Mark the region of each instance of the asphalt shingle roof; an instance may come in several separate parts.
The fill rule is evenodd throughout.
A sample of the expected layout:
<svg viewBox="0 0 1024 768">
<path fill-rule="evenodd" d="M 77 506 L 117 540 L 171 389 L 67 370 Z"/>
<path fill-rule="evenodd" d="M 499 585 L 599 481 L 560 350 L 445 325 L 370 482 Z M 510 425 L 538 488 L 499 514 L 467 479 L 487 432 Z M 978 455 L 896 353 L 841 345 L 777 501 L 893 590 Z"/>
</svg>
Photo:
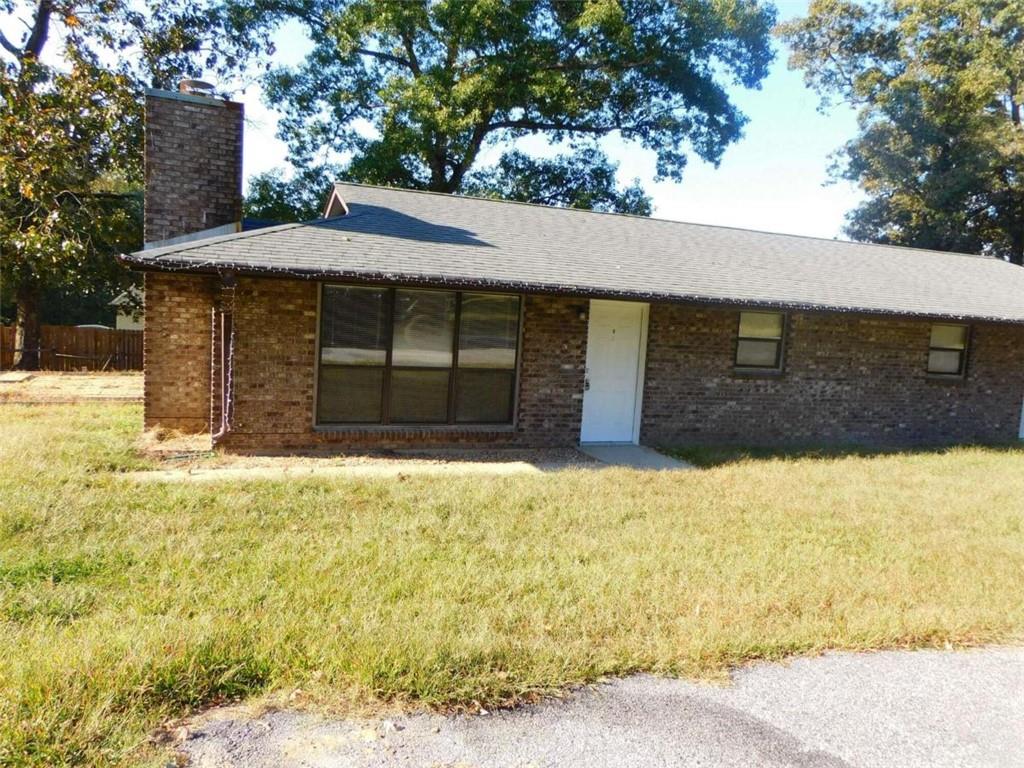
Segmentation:
<svg viewBox="0 0 1024 768">
<path fill-rule="evenodd" d="M 311 279 L 392 282 L 603 297 L 1016 322 L 1024 322 L 1024 269 L 994 258 L 822 239 L 351 184 L 335 187 L 348 206 L 348 215 L 299 224 L 288 224 L 143 251 L 123 257 L 128 264 L 140 269 L 296 276 Z"/>
</svg>

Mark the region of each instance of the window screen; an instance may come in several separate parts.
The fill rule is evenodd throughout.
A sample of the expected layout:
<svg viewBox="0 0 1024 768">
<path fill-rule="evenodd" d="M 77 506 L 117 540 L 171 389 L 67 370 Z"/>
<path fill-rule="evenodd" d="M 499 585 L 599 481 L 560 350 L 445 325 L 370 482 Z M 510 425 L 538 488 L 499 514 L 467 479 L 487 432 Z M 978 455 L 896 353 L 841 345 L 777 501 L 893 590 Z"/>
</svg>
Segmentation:
<svg viewBox="0 0 1024 768">
<path fill-rule="evenodd" d="M 401 424 L 485 423 L 489 425 L 512 422 L 519 329 L 520 301 L 519 296 L 398 288 L 371 288 L 351 286 L 324 286 L 321 307 L 320 369 L 318 387 L 318 424 L 370 423 Z"/>
<path fill-rule="evenodd" d="M 389 333 L 390 297 L 388 289 L 344 286 L 326 286 L 323 291 L 321 307 L 320 356 L 318 388 L 318 419 L 323 422 L 340 423 L 373 423 L 381 420 Z"/>
<path fill-rule="evenodd" d="M 394 328 L 392 347 L 392 365 L 397 366 L 440 368 L 451 368 L 453 356 L 453 342 L 456 294 L 449 292 L 398 289 L 395 293 Z"/>
<path fill-rule="evenodd" d="M 324 290 L 322 305 L 321 346 L 321 361 L 330 364 L 385 365 L 388 332 L 387 325 L 387 310 L 388 292 L 383 289 L 372 288 L 327 286 Z"/>
<path fill-rule="evenodd" d="M 396 368 L 391 371 L 390 388 L 391 395 L 389 421 L 393 423 L 444 423 L 448 421 L 449 403 L 449 387 L 450 369 L 400 369 Z"/>
<path fill-rule="evenodd" d="M 739 327 L 736 349 L 735 366 L 742 368 L 773 369 L 779 370 L 782 366 L 782 345 L 784 333 L 785 319 L 783 313 L 755 312 L 740 312 Z"/>
<path fill-rule="evenodd" d="M 511 422 L 519 325 L 519 298 L 514 296 L 466 293 L 462 297 L 459 332 L 458 366 L 455 398 L 456 422 L 499 423 Z"/>
<path fill-rule="evenodd" d="M 318 384 L 319 420 L 325 423 L 372 423 L 381 421 L 384 374 L 384 367 L 346 367 L 321 364 Z"/>
<path fill-rule="evenodd" d="M 934 324 L 931 329 L 927 371 L 933 374 L 956 376 L 963 376 L 966 369 L 966 356 L 968 345 L 968 327 L 961 325 Z"/>
</svg>

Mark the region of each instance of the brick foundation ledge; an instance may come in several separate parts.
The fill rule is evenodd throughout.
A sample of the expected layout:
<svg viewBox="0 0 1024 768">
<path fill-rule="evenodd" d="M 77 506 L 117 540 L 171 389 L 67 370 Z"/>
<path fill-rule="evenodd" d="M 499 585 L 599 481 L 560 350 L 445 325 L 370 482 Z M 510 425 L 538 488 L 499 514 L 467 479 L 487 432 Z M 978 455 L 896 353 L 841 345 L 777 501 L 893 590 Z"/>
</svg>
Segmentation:
<svg viewBox="0 0 1024 768">
<path fill-rule="evenodd" d="M 242 452 L 268 450 L 292 450 L 328 448 L 339 450 L 370 451 L 417 448 L 506 447 L 525 447 L 514 426 L 470 426 L 440 425 L 418 427 L 351 427 L 335 429 L 320 427 L 308 432 L 282 433 L 230 432 L 218 441 L 215 447 L 230 452 Z"/>
</svg>

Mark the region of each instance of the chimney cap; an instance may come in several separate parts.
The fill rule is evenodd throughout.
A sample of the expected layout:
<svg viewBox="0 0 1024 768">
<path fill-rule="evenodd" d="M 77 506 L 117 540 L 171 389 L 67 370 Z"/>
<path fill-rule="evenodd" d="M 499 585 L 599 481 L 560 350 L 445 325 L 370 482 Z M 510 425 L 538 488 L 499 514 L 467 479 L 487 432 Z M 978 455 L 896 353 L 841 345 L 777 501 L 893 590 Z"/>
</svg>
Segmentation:
<svg viewBox="0 0 1024 768">
<path fill-rule="evenodd" d="M 199 96 L 214 96 L 215 86 L 208 82 L 196 79 L 190 79 L 186 78 L 179 81 L 179 92 Z"/>
</svg>

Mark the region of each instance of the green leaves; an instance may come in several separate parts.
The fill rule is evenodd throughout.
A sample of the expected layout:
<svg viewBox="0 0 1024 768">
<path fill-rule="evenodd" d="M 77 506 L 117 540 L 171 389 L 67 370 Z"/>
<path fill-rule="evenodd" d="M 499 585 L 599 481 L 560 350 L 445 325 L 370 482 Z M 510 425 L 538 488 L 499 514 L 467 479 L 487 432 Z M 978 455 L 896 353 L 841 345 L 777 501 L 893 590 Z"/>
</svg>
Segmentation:
<svg viewBox="0 0 1024 768">
<path fill-rule="evenodd" d="M 227 14 L 218 0 L 144 0 L 62 0 L 58 2 L 0 1 L 0 281 L 8 298 L 13 292 L 18 302 L 18 348 L 38 348 L 38 341 L 22 337 L 38 331 L 37 314 L 40 296 L 78 295 L 122 288 L 131 282 L 131 274 L 116 263 L 115 254 L 141 247 L 142 126 L 141 97 L 146 85 L 171 86 L 183 75 L 226 74 L 268 43 L 259 26 L 240 32 L 237 25 L 244 17 Z M 31 367 L 33 363 L 18 359 L 17 364 Z"/>
<path fill-rule="evenodd" d="M 266 85 L 270 104 L 285 113 L 279 129 L 299 169 L 323 162 L 325 146 L 334 161 L 348 162 L 350 178 L 450 192 L 459 191 L 483 148 L 539 133 L 555 141 L 581 142 L 613 133 L 657 153 L 659 176 L 680 179 L 689 152 L 716 163 L 727 145 L 739 138 L 745 119 L 727 97 L 722 81 L 728 79 L 753 88 L 764 78 L 772 55 L 767 35 L 775 19 L 772 8 L 752 0 L 591 0 L 582 3 L 545 0 L 441 0 L 429 3 L 398 0 L 302 0 L 292 3 L 269 0 L 234 0 L 278 23 L 298 18 L 315 44 L 303 65 L 271 72 Z"/>
<path fill-rule="evenodd" d="M 333 171 L 321 168 L 310 168 L 287 180 L 280 171 L 272 171 L 256 175 L 249 179 L 249 192 L 244 203 L 244 216 L 282 223 L 310 220 L 319 217 L 323 209 L 324 196 L 335 176 Z"/>
<path fill-rule="evenodd" d="M 52 70 L 28 61 L 18 74 L 9 68 L 0 73 L 0 192 L 0 247 L 3 251 L 3 276 L 17 283 L 28 280 L 41 286 L 73 282 L 91 273 L 86 264 L 99 246 L 133 242 L 131 230 L 137 226 L 137 206 L 131 199 L 102 188 L 103 175 L 120 174 L 123 178 L 137 177 L 139 170 L 136 154 L 120 152 L 125 143 L 141 141 L 138 122 L 122 78 L 78 58 L 67 72 Z"/>
<path fill-rule="evenodd" d="M 1024 264 L 1024 140 L 1020 112 L 1024 89 L 1024 3 L 1019 0 L 891 0 L 867 7 L 845 0 L 814 0 L 807 17 L 784 26 L 780 32 L 792 49 L 791 67 L 804 69 L 807 84 L 822 95 L 824 106 L 835 97 L 859 107 L 860 134 L 842 149 L 835 175 L 858 182 L 870 199 L 849 215 L 847 233 L 857 239 L 941 249 L 988 253 Z"/>
<path fill-rule="evenodd" d="M 651 199 L 644 192 L 637 179 L 630 186 L 620 188 L 616 182 L 617 165 L 597 148 L 588 147 L 571 154 L 564 154 L 553 158 L 535 159 L 515 150 L 506 152 L 495 166 L 472 173 L 464 186 L 464 191 L 469 194 L 540 204 L 646 216 L 651 214 Z"/>
</svg>

